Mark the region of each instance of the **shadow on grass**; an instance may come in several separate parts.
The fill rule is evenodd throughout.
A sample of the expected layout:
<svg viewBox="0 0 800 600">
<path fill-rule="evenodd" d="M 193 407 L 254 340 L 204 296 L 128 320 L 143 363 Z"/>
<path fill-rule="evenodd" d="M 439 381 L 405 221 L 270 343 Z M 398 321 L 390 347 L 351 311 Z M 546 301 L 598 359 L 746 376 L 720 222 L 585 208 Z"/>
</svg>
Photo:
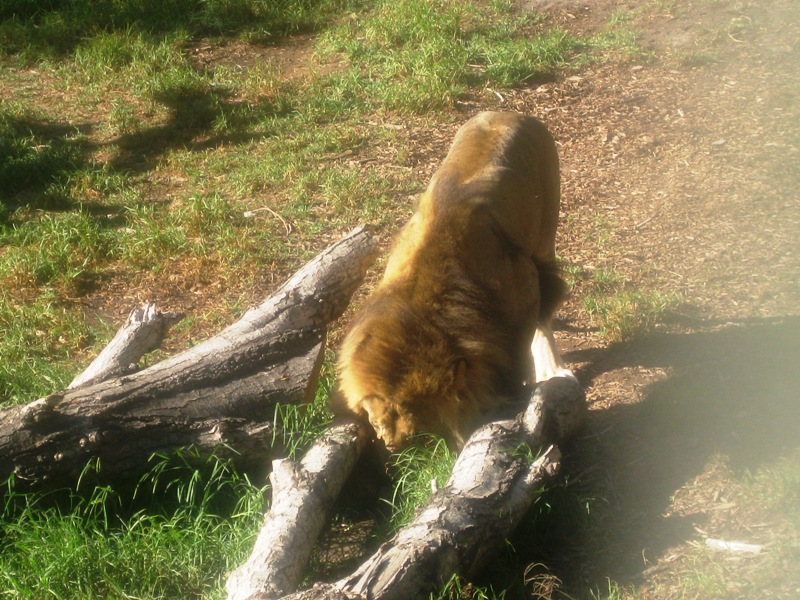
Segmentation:
<svg viewBox="0 0 800 600">
<path fill-rule="evenodd" d="M 36 209 L 51 210 L 68 210 L 74 207 L 74 203 L 58 184 L 72 173 L 85 167 L 93 150 L 92 144 L 85 137 L 93 131 L 90 125 L 71 125 L 0 113 L 0 221 L 14 209 L 23 205 Z"/>
<path fill-rule="evenodd" d="M 252 130 L 256 124 L 271 116 L 280 116 L 288 111 L 289 107 L 280 103 L 266 102 L 251 104 L 232 100 L 230 90 L 205 84 L 177 85 L 162 88 L 153 95 L 154 100 L 166 106 L 170 112 L 169 120 L 165 124 L 122 135 L 113 142 L 119 149 L 116 157 L 109 162 L 112 169 L 138 173 L 148 171 L 156 166 L 160 158 L 171 150 L 186 149 L 198 151 L 230 144 L 242 144 L 268 136 L 269 132 Z"/>
<path fill-rule="evenodd" d="M 247 32 L 253 38 L 268 41 L 293 33 L 314 31 L 334 19 L 347 8 L 346 0 L 272 0 L 268 3 L 245 0 L 224 0 L 212 2 L 207 0 L 122 0 L 99 2 L 95 0 L 8 0 L 0 4 L 0 53 L 21 54 L 29 59 L 56 58 L 72 53 L 79 44 L 99 31 L 135 30 L 157 34 L 185 31 L 194 36 L 217 35 L 237 36 Z"/>
<path fill-rule="evenodd" d="M 606 410 L 591 411 L 587 428 L 566 452 L 563 471 L 571 482 L 567 489 L 554 490 L 546 500 L 553 506 L 548 517 L 519 534 L 536 546 L 534 559 L 546 564 L 571 590 L 606 589 L 608 578 L 620 583 L 635 582 L 647 565 L 662 557 L 668 548 L 698 536 L 693 526 L 702 524 L 710 507 L 700 505 L 694 515 L 666 516 L 675 492 L 701 473 L 714 455 L 723 454 L 736 471 L 754 470 L 800 446 L 800 317 L 744 321 L 724 328 L 687 334 L 655 334 L 603 350 L 572 353 L 571 358 L 591 362 L 580 376 L 586 386 L 602 374 L 626 367 L 658 367 L 672 370 L 669 378 L 646 387 L 642 403 L 618 404 Z"/>
<path fill-rule="evenodd" d="M 101 203 L 96 205 L 84 198 L 76 199 L 70 190 L 69 181 L 72 176 L 88 169 L 103 167 L 92 163 L 92 156 L 100 147 L 90 139 L 95 127 L 90 124 L 71 125 L 22 115 L 0 112 L 0 224 L 6 221 L 16 208 L 25 207 L 35 210 L 64 211 L 82 209 L 92 214 L 108 212 L 108 205 Z M 270 135 L 262 130 L 254 131 L 256 124 L 268 117 L 284 115 L 290 108 L 279 101 L 248 104 L 231 100 L 229 91 L 206 85 L 175 86 L 162 89 L 153 98 L 170 109 L 170 118 L 165 124 L 121 136 L 113 142 L 118 154 L 109 161 L 110 172 L 135 174 L 145 172 L 155 167 L 164 154 L 174 149 L 187 148 L 198 151 L 229 144 L 241 144 Z"/>
</svg>

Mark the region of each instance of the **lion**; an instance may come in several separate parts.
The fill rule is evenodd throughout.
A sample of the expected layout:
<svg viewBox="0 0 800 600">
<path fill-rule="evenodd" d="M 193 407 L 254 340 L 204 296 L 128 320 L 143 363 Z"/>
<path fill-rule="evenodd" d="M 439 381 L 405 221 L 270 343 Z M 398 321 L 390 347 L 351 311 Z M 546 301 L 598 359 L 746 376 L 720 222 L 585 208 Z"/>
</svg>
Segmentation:
<svg viewBox="0 0 800 600">
<path fill-rule="evenodd" d="M 454 451 L 461 448 L 471 433 L 495 410 L 519 398 L 525 385 L 556 376 L 572 376 L 561 361 L 550 327 L 551 317 L 567 293 L 556 263 L 555 240 L 560 204 L 559 160 L 554 140 L 540 120 L 517 113 L 483 112 L 469 120 L 457 133 L 447 155 L 419 200 L 416 212 L 401 231 L 389 255 L 385 273 L 346 333 L 340 352 L 334 412 L 349 412 L 367 420 L 390 452 L 401 450 L 416 434 L 429 433 L 443 437 Z"/>
</svg>

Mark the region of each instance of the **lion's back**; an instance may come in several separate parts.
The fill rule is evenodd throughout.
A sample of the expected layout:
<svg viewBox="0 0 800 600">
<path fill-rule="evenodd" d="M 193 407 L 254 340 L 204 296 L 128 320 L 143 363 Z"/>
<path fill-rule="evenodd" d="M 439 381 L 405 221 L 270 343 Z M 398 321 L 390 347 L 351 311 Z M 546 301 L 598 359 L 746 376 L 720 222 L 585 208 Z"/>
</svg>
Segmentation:
<svg viewBox="0 0 800 600">
<path fill-rule="evenodd" d="M 474 416 L 521 385 L 530 370 L 530 345 L 542 305 L 542 292 L 550 306 L 561 290 L 548 299 L 542 285 L 555 271 L 555 233 L 559 207 L 558 159 L 555 144 L 543 124 L 532 117 L 503 113 L 482 113 L 461 127 L 445 160 L 421 198 L 416 213 L 400 233 L 389 256 L 384 276 L 344 342 L 340 371 L 348 404 L 354 412 L 377 396 L 394 405 L 399 420 L 421 417 L 421 431 L 441 431 L 445 422 L 459 431 L 450 437 L 464 438 L 476 424 Z M 400 326 L 395 314 L 413 314 L 415 327 Z M 424 393 L 405 393 L 415 382 L 425 382 Z M 414 408 L 421 396 L 438 405 Z M 454 377 L 464 366 L 467 375 Z"/>
</svg>

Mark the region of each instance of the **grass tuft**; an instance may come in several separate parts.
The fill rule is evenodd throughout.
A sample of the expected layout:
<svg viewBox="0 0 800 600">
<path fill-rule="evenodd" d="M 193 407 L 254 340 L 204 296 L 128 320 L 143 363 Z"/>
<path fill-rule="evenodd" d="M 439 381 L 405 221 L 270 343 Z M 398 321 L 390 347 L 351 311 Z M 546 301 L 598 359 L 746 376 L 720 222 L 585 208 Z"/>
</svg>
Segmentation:
<svg viewBox="0 0 800 600">
<path fill-rule="evenodd" d="M 0 234 L 0 243 L 10 246 L 0 259 L 0 263 L 5 264 L 7 281 L 22 287 L 58 288 L 64 296 L 80 295 L 82 286 L 97 274 L 97 263 L 108 255 L 110 250 L 102 231 L 90 216 L 82 212 L 70 212 L 59 214 L 46 213 L 39 219 L 28 220 Z"/>
<path fill-rule="evenodd" d="M 570 34 L 559 30 L 543 32 L 536 29 L 537 19 L 530 13 L 519 13 L 508 3 L 497 3 L 490 7 L 447 0 L 424 2 L 417 0 L 402 0 L 394 2 L 376 2 L 373 9 L 324 34 L 318 47 L 322 54 L 343 53 L 353 67 L 320 80 L 332 93 L 317 110 L 321 112 L 343 112 L 354 109 L 381 110 L 421 113 L 451 108 L 471 87 L 508 87 L 528 85 L 548 79 L 586 48 L 585 44 Z"/>
<path fill-rule="evenodd" d="M 49 0 L 42 2 L 27 0 L 8 0 L 0 5 L 0 54 L 17 54 L 28 60 L 59 58 L 72 52 L 83 41 L 100 32 L 121 32 L 135 30 L 152 34 L 166 34 L 176 31 L 182 31 L 197 35 L 242 35 L 252 39 L 264 41 L 292 33 L 316 30 L 356 3 L 346 0 L 272 0 L 268 2 L 255 2 L 251 0 L 174 0 L 170 2 L 155 0 L 139 0 L 135 2 L 120 2 L 112 0 Z"/>
<path fill-rule="evenodd" d="M 433 493 L 433 486 L 440 488 L 444 486 L 449 478 L 457 456 L 448 449 L 447 445 L 443 439 L 430 435 L 423 435 L 415 438 L 415 442 L 392 458 L 392 467 L 395 486 L 390 504 L 392 508 L 391 525 L 395 530 L 411 522 L 417 509 L 427 503 Z"/>
<path fill-rule="evenodd" d="M 614 341 L 629 340 L 635 336 L 652 331 L 663 315 L 680 304 L 680 297 L 675 293 L 666 293 L 636 289 L 616 271 L 612 269 L 598 269 L 593 271 L 586 281 L 582 298 L 583 307 L 586 312 L 595 322 L 601 334 Z M 587 277 L 586 273 L 566 270 L 568 275 L 573 280 Z"/>
<path fill-rule="evenodd" d="M 51 298 L 41 297 L 29 302 L 21 302 L 0 290 L 0 394 L 0 406 L 10 406 L 35 399 L 64 388 L 75 374 L 74 356 L 92 343 L 97 336 L 97 332 L 88 326 L 83 318 Z"/>
<path fill-rule="evenodd" d="M 429 600 L 503 600 L 506 596 L 505 591 L 497 592 L 491 587 L 479 587 L 472 584 L 464 582 L 462 578 L 457 575 L 453 575 L 447 583 L 438 591 L 429 595 Z"/>
<path fill-rule="evenodd" d="M 60 209 L 69 207 L 68 199 L 58 192 L 58 184 L 63 182 L 64 175 L 84 164 L 89 148 L 83 135 L 75 128 L 50 122 L 14 104 L 0 106 L 0 204 L 5 205 L 5 218 L 0 223 L 7 222 L 14 205 L 35 198 L 35 205 L 41 208 Z M 11 195 L 20 199 L 16 202 L 10 202 Z"/>
<path fill-rule="evenodd" d="M 275 408 L 274 431 L 272 445 L 293 459 L 299 459 L 325 432 L 330 426 L 333 420 L 333 416 L 328 407 L 328 399 L 334 384 L 334 375 L 333 356 L 328 356 L 323 364 L 314 399 L 310 404 L 303 405 L 277 404 Z"/>
</svg>

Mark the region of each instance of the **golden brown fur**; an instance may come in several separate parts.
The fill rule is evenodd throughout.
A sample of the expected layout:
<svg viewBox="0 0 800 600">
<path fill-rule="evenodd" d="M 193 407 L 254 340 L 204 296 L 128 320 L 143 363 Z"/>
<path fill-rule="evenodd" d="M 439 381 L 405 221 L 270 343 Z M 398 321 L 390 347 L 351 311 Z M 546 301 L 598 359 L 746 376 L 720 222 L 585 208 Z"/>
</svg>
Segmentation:
<svg viewBox="0 0 800 600">
<path fill-rule="evenodd" d="M 444 162 L 419 200 L 418 210 L 400 234 L 390 254 L 385 275 L 356 318 L 343 343 L 338 367 L 340 407 L 367 418 L 390 451 L 402 447 L 410 436 L 423 431 L 440 435 L 459 448 L 489 410 L 519 393 L 524 382 L 532 382 L 531 345 L 537 325 L 544 327 L 565 293 L 555 265 L 555 238 L 560 198 L 557 150 L 551 136 L 540 121 L 516 113 L 479 113 L 459 130 Z M 561 366 L 554 349 L 555 356 L 554 368 Z"/>
</svg>

